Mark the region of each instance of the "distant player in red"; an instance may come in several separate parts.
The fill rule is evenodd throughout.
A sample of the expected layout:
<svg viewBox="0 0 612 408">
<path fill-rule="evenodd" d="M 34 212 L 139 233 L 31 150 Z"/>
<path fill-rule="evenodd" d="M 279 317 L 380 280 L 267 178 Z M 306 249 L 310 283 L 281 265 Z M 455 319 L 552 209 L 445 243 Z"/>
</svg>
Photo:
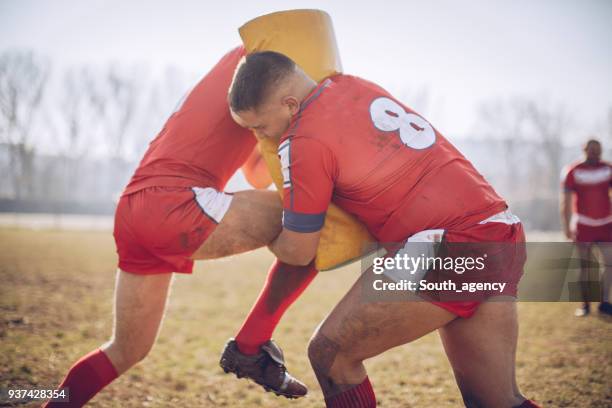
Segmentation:
<svg viewBox="0 0 612 408">
<path fill-rule="evenodd" d="M 591 260 L 593 246 L 598 245 L 604 260 L 605 266 L 602 280 L 602 301 L 599 306 L 599 311 L 606 314 L 612 314 L 612 306 L 610 302 L 610 289 L 612 285 L 612 210 L 610 192 L 612 185 L 612 164 L 601 160 L 602 147 L 599 141 L 592 139 L 586 143 L 584 149 L 585 159 L 564 169 L 562 183 L 563 193 L 561 197 L 561 219 L 566 237 L 577 242 L 581 255 L 581 259 L 585 261 Z M 589 268 L 584 261 L 581 270 L 581 290 L 583 298 L 583 306 L 575 311 L 577 317 L 585 316 L 590 313 L 589 292 L 588 288 L 589 280 Z"/>
<path fill-rule="evenodd" d="M 367 301 L 364 295 L 372 285 L 372 273 L 364 273 L 317 330 L 309 345 L 309 356 L 329 408 L 375 407 L 376 400 L 363 363 L 367 359 L 438 329 L 467 406 L 531 407 L 535 405 L 520 394 L 515 379 L 515 357 L 517 334 L 516 304 L 512 302 L 525 258 L 523 252 L 516 250 L 525 239 L 520 221 L 507 210 L 507 205 L 463 156 L 423 118 L 399 102 L 383 89 L 362 79 L 346 75 L 336 75 L 317 84 L 284 55 L 272 51 L 249 55 L 237 71 L 229 96 L 232 115 L 239 124 L 252 129 L 261 136 L 280 140 L 279 153 L 284 176 L 283 231 L 269 246 L 281 261 L 301 265 L 309 263 L 315 254 L 328 205 L 332 202 L 355 215 L 380 242 L 402 242 L 415 237 L 444 236 L 447 242 L 502 242 L 507 250 L 498 256 L 503 273 L 510 284 L 497 298 L 508 301 L 483 303 L 475 301 L 441 302 L 407 301 Z M 397 281 L 394 270 L 386 277 Z"/>
<path fill-rule="evenodd" d="M 210 259 L 243 252 L 267 245 L 280 231 L 281 205 L 277 192 L 261 190 L 241 191 L 231 195 L 222 191 L 228 180 L 241 166 L 247 178 L 255 187 L 266 187 L 272 181 L 255 147 L 256 139 L 251 132 L 238 126 L 231 118 L 227 102 L 227 93 L 236 65 L 244 54 L 244 48 L 238 47 L 227 54 L 196 86 L 153 141 L 121 197 L 116 210 L 114 234 L 119 261 L 116 281 L 114 329 L 111 340 L 83 357 L 73 365 L 58 388 L 69 387 L 70 403 L 50 402 L 45 407 L 81 407 L 103 388 L 146 356 L 154 344 L 163 317 L 173 272 L 192 273 L 194 259 Z M 236 338 L 228 343 L 222 364 L 225 370 L 249 376 L 268 389 L 285 396 L 295 398 L 307 393 L 306 387 L 286 372 L 281 351 L 270 339 L 273 330 L 284 312 L 318 273 L 312 265 L 297 267 L 277 261 L 271 268 L 263 290 Z"/>
</svg>

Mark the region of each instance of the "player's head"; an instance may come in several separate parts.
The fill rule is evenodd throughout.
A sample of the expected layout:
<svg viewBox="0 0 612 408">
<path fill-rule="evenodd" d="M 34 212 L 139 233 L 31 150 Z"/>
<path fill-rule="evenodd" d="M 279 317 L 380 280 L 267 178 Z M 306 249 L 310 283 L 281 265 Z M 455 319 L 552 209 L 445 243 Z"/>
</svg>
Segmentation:
<svg viewBox="0 0 612 408">
<path fill-rule="evenodd" d="M 270 51 L 249 54 L 238 66 L 228 96 L 228 100 L 233 119 L 240 125 L 254 130 L 259 137 L 280 138 L 290 125 L 291 119 L 299 111 L 301 101 L 315 84 L 292 60 L 282 54 Z"/>
<path fill-rule="evenodd" d="M 595 139 L 589 139 L 585 144 L 583 149 L 586 157 L 586 160 L 590 162 L 597 162 L 601 159 L 602 149 L 601 143 Z"/>
</svg>

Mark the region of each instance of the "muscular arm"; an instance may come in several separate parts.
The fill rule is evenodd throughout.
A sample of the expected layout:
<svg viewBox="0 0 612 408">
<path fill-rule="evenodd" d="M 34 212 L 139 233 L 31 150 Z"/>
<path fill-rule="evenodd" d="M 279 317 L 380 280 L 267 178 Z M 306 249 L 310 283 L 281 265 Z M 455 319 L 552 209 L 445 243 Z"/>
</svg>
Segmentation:
<svg viewBox="0 0 612 408">
<path fill-rule="evenodd" d="M 306 233 L 296 232 L 283 228 L 278 237 L 269 245 L 269 249 L 273 252 L 280 261 L 293 265 L 308 265 L 315 257 L 320 237 L 321 231 Z"/>
<path fill-rule="evenodd" d="M 294 265 L 307 265 L 313 260 L 316 254 L 327 209 L 331 200 L 334 185 L 335 163 L 331 151 L 317 140 L 305 137 L 294 136 L 281 142 L 278 149 L 283 177 L 283 228 L 280 234 L 269 246 L 270 250 L 283 262 Z"/>
<path fill-rule="evenodd" d="M 564 231 L 566 237 L 570 239 L 572 238 L 572 234 L 570 228 L 570 222 L 572 214 L 572 191 L 565 191 L 561 193 L 560 202 L 560 210 L 561 220 Z"/>
<path fill-rule="evenodd" d="M 242 167 L 242 170 L 248 182 L 256 189 L 265 189 L 272 183 L 272 179 L 267 168 L 265 161 L 261 155 L 257 146 L 256 146 Z"/>
</svg>

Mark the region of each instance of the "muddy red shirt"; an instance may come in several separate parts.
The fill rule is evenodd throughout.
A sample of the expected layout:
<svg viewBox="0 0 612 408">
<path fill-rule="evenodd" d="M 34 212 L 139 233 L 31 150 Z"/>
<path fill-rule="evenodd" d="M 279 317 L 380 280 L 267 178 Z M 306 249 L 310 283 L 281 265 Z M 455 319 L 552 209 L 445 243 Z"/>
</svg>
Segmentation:
<svg viewBox="0 0 612 408">
<path fill-rule="evenodd" d="M 169 118 L 164 127 L 150 145 L 123 194 L 125 195 L 151 186 L 172 187 L 213 187 L 221 191 L 229 179 L 246 160 L 256 144 L 256 140 L 252 132 L 236 124 L 231 117 L 227 100 L 227 93 L 236 67 L 245 52 L 243 47 L 237 47 L 224 56 L 215 66 L 195 87 L 189 94 L 178 110 Z"/>
<path fill-rule="evenodd" d="M 377 85 L 353 76 L 337 75 L 324 81 L 306 98 L 288 130 L 281 139 L 279 150 L 284 179 L 284 203 L 283 226 L 290 230 L 300 232 L 313 232 L 322 228 L 327 208 L 331 201 L 358 218 L 380 242 L 398 242 L 419 231 L 436 228 L 459 229 L 471 226 L 507 208 L 506 204 L 464 156 L 422 117 L 398 101 Z"/>
<path fill-rule="evenodd" d="M 571 164 L 565 171 L 565 175 L 562 183 L 565 190 L 575 192 L 574 211 L 578 217 L 578 223 L 591 226 L 598 226 L 605 225 L 612 222 L 612 216 L 609 193 L 609 190 L 612 185 L 612 164 L 602 161 L 592 164 L 586 162 Z"/>
</svg>

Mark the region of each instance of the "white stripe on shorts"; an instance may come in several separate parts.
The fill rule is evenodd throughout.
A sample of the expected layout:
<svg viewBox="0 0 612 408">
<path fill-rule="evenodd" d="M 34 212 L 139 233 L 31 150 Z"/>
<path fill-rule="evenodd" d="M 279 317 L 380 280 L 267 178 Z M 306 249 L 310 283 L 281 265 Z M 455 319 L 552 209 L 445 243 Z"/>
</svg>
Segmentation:
<svg viewBox="0 0 612 408">
<path fill-rule="evenodd" d="M 220 223 L 230 206 L 233 196 L 233 195 L 218 191 L 216 189 L 209 187 L 204 188 L 198 187 L 193 187 L 192 190 L 194 192 L 196 201 L 204 213 L 216 222 L 217 224 Z"/>
<path fill-rule="evenodd" d="M 515 215 L 510 212 L 510 210 L 506 210 L 496 214 L 478 223 L 479 224 L 485 224 L 491 222 L 497 222 L 506 224 L 510 225 L 520 223 L 520 219 Z"/>
<path fill-rule="evenodd" d="M 406 241 L 404 247 L 397 252 L 396 256 L 412 258 L 418 258 L 422 257 L 427 258 L 436 256 L 436 244 L 441 242 L 445 232 L 445 229 L 432 229 L 418 232 L 409 237 Z M 397 269 L 395 268 L 385 269 L 384 274 L 385 275 L 396 282 L 399 282 L 403 280 L 418 283 L 425 275 L 428 269 L 420 267 L 416 270 Z"/>
</svg>

